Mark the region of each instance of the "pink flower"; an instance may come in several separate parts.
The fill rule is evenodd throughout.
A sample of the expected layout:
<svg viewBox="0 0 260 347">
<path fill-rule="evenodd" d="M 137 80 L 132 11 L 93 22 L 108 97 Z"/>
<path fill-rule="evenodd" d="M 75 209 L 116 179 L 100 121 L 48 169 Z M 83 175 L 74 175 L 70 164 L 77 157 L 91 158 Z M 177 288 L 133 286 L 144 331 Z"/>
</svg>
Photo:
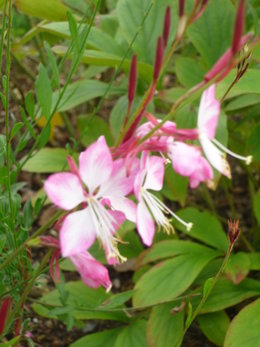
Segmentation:
<svg viewBox="0 0 260 347">
<path fill-rule="evenodd" d="M 172 162 L 173 169 L 182 176 L 189 177 L 190 183 L 190 188 L 197 188 L 201 182 L 207 181 L 208 186 L 213 178 L 213 171 L 205 158 L 201 154 L 201 150 L 195 146 L 184 144 L 186 143 L 176 141 L 169 147 L 169 151 L 168 155 Z"/>
<path fill-rule="evenodd" d="M 101 284 L 108 292 L 112 286 L 107 268 L 100 263 L 88 252 L 84 252 L 71 256 L 70 258 L 80 275 L 83 282 L 88 286 L 94 288 L 98 288 Z"/>
<path fill-rule="evenodd" d="M 174 230 L 169 220 L 164 214 L 169 214 L 178 220 L 190 230 L 193 224 L 189 223 L 186 223 L 176 215 L 153 194 L 149 190 L 151 189 L 157 191 L 161 190 L 163 185 L 164 169 L 164 159 L 156 156 L 149 156 L 149 153 L 146 151 L 142 153 L 141 159 L 140 170 L 136 176 L 134 184 L 134 191 L 138 200 L 137 213 L 137 228 L 144 244 L 148 246 L 151 246 L 153 240 L 155 229 L 155 223 L 164 229 L 168 233 Z"/>
<path fill-rule="evenodd" d="M 215 97 L 215 85 L 213 85 L 203 92 L 200 104 L 198 118 L 198 125 L 199 139 L 203 150 L 210 164 L 217 170 L 221 173 L 230 178 L 231 174 L 229 165 L 226 159 L 225 160 L 225 155 L 222 151 L 226 152 L 234 157 L 244 161 L 249 165 L 252 159 L 252 156 L 244 157 L 239 155 L 232 152 L 225 147 L 218 141 L 214 138 L 219 117 L 220 111 L 220 103 Z"/>
<path fill-rule="evenodd" d="M 116 240 L 113 235 L 119 226 L 126 218 L 132 221 L 136 221 L 136 207 L 134 203 L 125 196 L 131 192 L 133 188 L 133 179 L 132 175 L 127 177 L 124 162 L 121 158 L 113 162 L 112 157 L 104 137 L 102 135 L 96 142 L 91 145 L 83 152 L 79 155 L 79 170 L 70 160 L 70 166 L 72 169 L 72 173 L 59 173 L 51 175 L 46 181 L 44 187 L 49 198 L 54 204 L 63 209 L 67 210 L 71 210 L 80 205 L 84 207 L 67 215 L 62 224 L 60 232 L 60 237 L 61 251 L 63 256 L 73 256 L 81 253 L 90 247 L 93 243 L 96 237 L 100 239 L 108 253 L 109 257 L 116 257 L 120 258 Z"/>
</svg>

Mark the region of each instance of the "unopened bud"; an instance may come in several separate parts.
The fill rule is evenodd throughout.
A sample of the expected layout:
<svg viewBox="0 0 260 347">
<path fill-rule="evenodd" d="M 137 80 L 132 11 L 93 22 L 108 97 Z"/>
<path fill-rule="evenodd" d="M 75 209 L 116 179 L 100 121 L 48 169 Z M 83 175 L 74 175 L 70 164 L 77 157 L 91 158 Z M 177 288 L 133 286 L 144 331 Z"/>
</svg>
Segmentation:
<svg viewBox="0 0 260 347">
<path fill-rule="evenodd" d="M 228 221 L 228 234 L 230 242 L 230 245 L 233 245 L 237 239 L 239 235 L 240 231 L 239 226 L 239 220 L 235 221 Z"/>
<path fill-rule="evenodd" d="M 192 22 L 193 22 L 199 19 L 204 12 L 208 3 L 208 0 L 203 0 L 201 4 L 200 8 L 193 18 L 192 17 Z"/>
<path fill-rule="evenodd" d="M 177 32 L 176 38 L 179 39 L 181 38 L 185 30 L 187 22 L 187 19 L 185 15 L 183 16 L 179 19 L 179 20 Z"/>
<path fill-rule="evenodd" d="M 154 70 L 154 75 L 153 77 L 155 82 L 158 79 L 160 72 L 162 64 L 164 51 L 162 41 L 162 39 L 163 38 L 159 37 L 157 42 L 157 46 L 155 59 Z"/>
<path fill-rule="evenodd" d="M 0 334 L 2 334 L 4 330 L 5 326 L 6 319 L 8 314 L 10 303 L 11 305 L 11 297 L 9 296 L 7 296 L 2 303 L 0 310 Z"/>
<path fill-rule="evenodd" d="M 78 175 L 78 169 L 76 164 L 74 160 L 71 156 L 68 155 L 67 158 L 67 160 L 71 173 Z"/>
<path fill-rule="evenodd" d="M 168 42 L 170 30 L 171 24 L 171 10 L 170 6 L 167 6 L 164 19 L 163 37 L 163 41 L 164 47 L 166 47 Z"/>
<path fill-rule="evenodd" d="M 233 54 L 236 54 L 240 48 L 240 41 L 243 33 L 244 23 L 245 4 L 245 0 L 240 0 L 236 17 L 234 29 L 233 39 L 232 46 L 232 50 Z"/>
<path fill-rule="evenodd" d="M 179 0 L 179 18 L 183 17 L 185 10 L 185 0 Z"/>
<path fill-rule="evenodd" d="M 131 104 L 135 96 L 136 89 L 137 71 L 137 57 L 135 53 L 132 58 L 131 64 L 129 77 L 128 94 L 128 98 L 129 104 Z"/>
</svg>

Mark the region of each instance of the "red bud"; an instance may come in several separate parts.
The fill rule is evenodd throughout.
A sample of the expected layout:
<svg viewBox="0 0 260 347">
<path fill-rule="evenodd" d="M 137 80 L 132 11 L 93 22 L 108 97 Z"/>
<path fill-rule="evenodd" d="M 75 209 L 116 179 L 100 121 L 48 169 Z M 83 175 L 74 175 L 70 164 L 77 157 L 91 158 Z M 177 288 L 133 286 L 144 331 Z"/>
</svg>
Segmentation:
<svg viewBox="0 0 260 347">
<path fill-rule="evenodd" d="M 5 326 L 6 319 L 8 314 L 9 306 L 11 302 L 11 297 L 9 296 L 7 296 L 4 300 L 1 306 L 0 311 L 0 334 L 2 334 L 4 330 Z"/>
<path fill-rule="evenodd" d="M 231 246 L 232 245 L 233 245 L 235 241 L 236 241 L 238 237 L 240 232 L 239 225 L 239 220 L 235 221 L 235 220 L 233 221 L 228 221 L 228 234 Z"/>
<path fill-rule="evenodd" d="M 245 5 L 245 0 L 240 0 L 236 17 L 234 29 L 233 39 L 232 46 L 232 50 L 233 54 L 236 54 L 240 48 L 240 43 L 241 37 L 243 33 L 244 23 Z"/>
<path fill-rule="evenodd" d="M 154 80 L 155 82 L 158 78 L 160 73 L 160 71 L 162 64 L 164 51 L 162 43 L 162 39 L 163 38 L 159 37 L 157 43 L 156 55 L 155 59 L 154 70 Z"/>
<path fill-rule="evenodd" d="M 163 37 L 163 41 L 164 47 L 166 47 L 168 42 L 170 30 L 171 24 L 171 10 L 170 6 L 167 6 L 164 19 Z"/>
<path fill-rule="evenodd" d="M 185 6 L 185 0 L 179 0 L 179 15 L 180 19 L 184 14 Z"/>
<path fill-rule="evenodd" d="M 131 64 L 129 77 L 128 94 L 128 98 L 129 104 L 131 104 L 134 98 L 136 89 L 137 71 L 137 57 L 135 53 L 132 58 Z"/>
</svg>

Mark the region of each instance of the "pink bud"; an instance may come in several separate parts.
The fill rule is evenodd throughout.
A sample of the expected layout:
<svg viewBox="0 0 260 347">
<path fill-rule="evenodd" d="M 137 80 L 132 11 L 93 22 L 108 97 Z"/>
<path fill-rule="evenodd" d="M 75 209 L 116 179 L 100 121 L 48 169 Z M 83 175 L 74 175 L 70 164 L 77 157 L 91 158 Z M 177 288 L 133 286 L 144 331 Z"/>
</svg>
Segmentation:
<svg viewBox="0 0 260 347">
<path fill-rule="evenodd" d="M 128 94 L 128 98 L 129 104 L 132 103 L 133 100 L 135 95 L 136 88 L 137 70 L 137 57 L 135 53 L 132 58 L 130 70 L 129 79 Z"/>
<path fill-rule="evenodd" d="M 192 21 L 193 22 L 200 18 L 201 16 L 204 12 L 208 3 L 208 0 L 203 0 L 201 4 L 200 8 L 193 18 Z"/>
<path fill-rule="evenodd" d="M 170 6 L 167 6 L 164 19 L 163 37 L 163 41 L 164 47 L 166 47 L 168 42 L 170 30 L 171 24 L 171 10 Z"/>
<path fill-rule="evenodd" d="M 162 64 L 164 51 L 162 43 L 162 39 L 163 38 L 159 37 L 157 43 L 156 55 L 155 59 L 154 70 L 154 80 L 155 82 L 158 78 L 160 73 L 160 71 Z"/>
<path fill-rule="evenodd" d="M 78 173 L 78 169 L 76 164 L 73 158 L 72 157 L 68 155 L 67 158 L 67 160 L 71 173 L 78 175 L 79 175 Z"/>
<path fill-rule="evenodd" d="M 179 15 L 180 19 L 184 14 L 185 6 L 185 0 L 179 0 Z"/>
<path fill-rule="evenodd" d="M 9 296 L 7 296 L 4 300 L 1 306 L 0 311 L 0 334 L 2 334 L 4 330 L 5 326 L 6 319 L 8 314 L 9 306 L 11 302 L 11 297 Z"/>
<path fill-rule="evenodd" d="M 232 50 L 233 54 L 236 54 L 240 48 L 240 43 L 241 37 L 243 33 L 244 23 L 245 4 L 245 0 L 240 0 L 236 17 L 234 30 L 232 46 Z"/>
</svg>

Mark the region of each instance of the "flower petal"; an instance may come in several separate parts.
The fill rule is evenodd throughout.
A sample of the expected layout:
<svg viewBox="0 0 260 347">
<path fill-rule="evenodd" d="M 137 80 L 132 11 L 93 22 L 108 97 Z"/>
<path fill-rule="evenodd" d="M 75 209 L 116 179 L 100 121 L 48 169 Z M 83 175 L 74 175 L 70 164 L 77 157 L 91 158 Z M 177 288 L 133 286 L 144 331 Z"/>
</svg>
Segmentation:
<svg viewBox="0 0 260 347">
<path fill-rule="evenodd" d="M 97 141 L 88 147 L 85 151 L 80 154 L 79 159 L 79 173 L 81 178 L 88 188 L 90 193 L 92 193 L 100 186 L 105 182 L 109 180 L 112 172 L 113 167 L 113 163 L 111 154 L 109 149 L 106 143 L 104 136 L 101 136 Z"/>
<path fill-rule="evenodd" d="M 82 253 L 69 257 L 75 266 L 80 275 L 83 282 L 88 286 L 93 288 L 97 288 L 101 285 L 107 289 L 111 288 L 112 284 L 110 280 L 108 271 L 106 268 L 87 252 Z"/>
<path fill-rule="evenodd" d="M 163 184 L 164 172 L 164 159 L 160 157 L 154 156 L 150 156 L 152 157 L 148 157 L 146 164 L 146 175 L 145 182 L 143 186 L 146 189 L 150 189 L 158 191 L 162 189 Z"/>
<path fill-rule="evenodd" d="M 151 246 L 152 244 L 155 231 L 155 225 L 152 217 L 143 201 L 142 201 L 138 204 L 137 209 L 137 229 L 140 236 L 144 244 L 148 246 Z"/>
<path fill-rule="evenodd" d="M 204 133 L 207 134 L 208 138 L 210 139 L 214 138 L 220 112 L 220 103 L 215 97 L 215 86 L 214 84 L 207 89 L 206 89 L 202 95 L 202 96 L 199 108 L 198 119 L 198 127 L 199 131 Z"/>
<path fill-rule="evenodd" d="M 204 152 L 210 164 L 217 170 L 221 173 L 229 178 L 231 177 L 230 168 L 228 163 L 224 156 L 224 153 L 221 152 L 206 136 L 202 135 L 200 135 L 200 142 Z"/>
<path fill-rule="evenodd" d="M 199 164 L 197 167 L 197 168 L 190 177 L 190 187 L 193 189 L 197 188 L 201 182 L 207 181 L 211 181 L 213 178 L 213 171 L 211 167 L 207 161 L 204 157 L 201 157 L 200 160 Z"/>
<path fill-rule="evenodd" d="M 173 169 L 178 173 L 183 176 L 189 176 L 197 169 L 201 155 L 200 150 L 193 146 L 180 142 L 176 142 L 168 149 L 170 149 L 169 156 L 172 161 Z"/>
<path fill-rule="evenodd" d="M 65 219 L 61 228 L 60 235 L 61 254 L 65 257 L 71 256 L 82 252 L 89 248 L 93 243 L 96 237 L 96 234 L 94 226 L 92 222 L 91 216 L 89 212 L 89 208 L 69 214 Z"/>
<path fill-rule="evenodd" d="M 79 179 L 75 174 L 69 173 L 58 173 L 52 175 L 45 181 L 44 188 L 49 199 L 56 205 L 61 208 L 66 210 L 70 210 L 74 208 L 79 204 L 84 201 L 86 201 L 86 197 L 84 195 L 84 191 L 81 183 Z"/>
<path fill-rule="evenodd" d="M 113 208 L 124 213 L 126 218 L 131 221 L 135 223 L 136 223 L 136 204 L 132 201 L 129 199 L 122 197 L 109 197 L 109 199 Z"/>
</svg>

